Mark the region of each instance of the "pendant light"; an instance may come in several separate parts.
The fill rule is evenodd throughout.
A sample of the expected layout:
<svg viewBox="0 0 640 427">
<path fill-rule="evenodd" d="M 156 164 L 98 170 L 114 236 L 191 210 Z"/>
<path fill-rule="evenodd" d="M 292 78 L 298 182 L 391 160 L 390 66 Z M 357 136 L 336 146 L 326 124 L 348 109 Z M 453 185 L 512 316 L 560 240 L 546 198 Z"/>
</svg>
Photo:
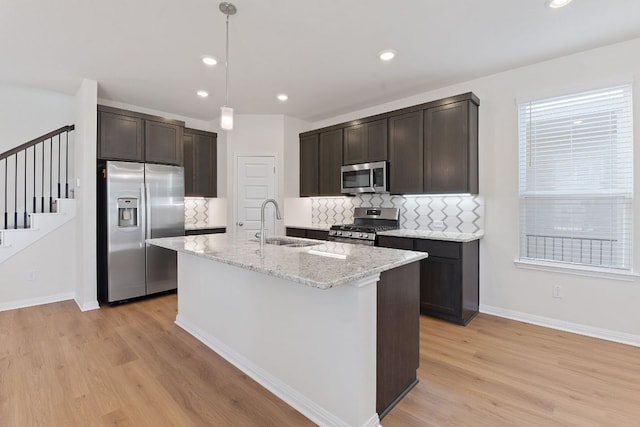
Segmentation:
<svg viewBox="0 0 640 427">
<path fill-rule="evenodd" d="M 228 106 L 228 95 L 229 73 L 229 16 L 236 14 L 237 10 L 233 4 L 227 2 L 219 3 L 219 8 L 222 13 L 226 15 L 226 54 L 225 67 L 226 71 L 225 92 L 225 103 L 221 108 L 221 120 L 220 124 L 222 129 L 227 130 L 233 129 L 233 108 Z"/>
</svg>

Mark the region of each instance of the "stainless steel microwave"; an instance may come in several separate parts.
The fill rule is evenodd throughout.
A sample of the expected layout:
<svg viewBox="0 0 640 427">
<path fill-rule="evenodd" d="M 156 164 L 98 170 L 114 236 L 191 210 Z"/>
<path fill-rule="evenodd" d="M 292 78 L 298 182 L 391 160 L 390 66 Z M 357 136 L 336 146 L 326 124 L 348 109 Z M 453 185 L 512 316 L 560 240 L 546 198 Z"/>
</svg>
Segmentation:
<svg viewBox="0 0 640 427">
<path fill-rule="evenodd" d="M 386 160 L 377 162 L 349 165 L 341 167 L 341 193 L 347 194 L 364 193 L 388 193 L 388 168 Z"/>
</svg>

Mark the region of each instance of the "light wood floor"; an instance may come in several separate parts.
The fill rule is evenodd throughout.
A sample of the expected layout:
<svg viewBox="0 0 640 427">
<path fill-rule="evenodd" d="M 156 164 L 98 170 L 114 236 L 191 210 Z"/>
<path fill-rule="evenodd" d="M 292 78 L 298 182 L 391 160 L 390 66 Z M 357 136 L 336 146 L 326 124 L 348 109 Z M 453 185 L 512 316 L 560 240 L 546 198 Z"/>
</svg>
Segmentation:
<svg viewBox="0 0 640 427">
<path fill-rule="evenodd" d="M 99 425 L 136 426 L 304 426 L 313 424 L 175 325 L 176 295 L 171 295 L 121 306 L 81 313 L 72 301 L 0 313 L 0 426 L 76 426 Z M 383 426 L 640 426 L 640 349 L 556 331 L 481 314 L 465 328 L 425 317 L 421 317 L 421 351 L 420 382 L 383 420 Z"/>
</svg>

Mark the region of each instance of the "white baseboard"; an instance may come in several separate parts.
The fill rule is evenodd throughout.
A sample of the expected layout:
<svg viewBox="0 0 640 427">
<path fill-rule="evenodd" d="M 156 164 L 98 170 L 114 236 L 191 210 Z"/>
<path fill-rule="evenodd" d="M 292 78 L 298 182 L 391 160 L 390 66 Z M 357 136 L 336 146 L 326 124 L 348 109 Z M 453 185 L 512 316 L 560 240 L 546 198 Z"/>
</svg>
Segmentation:
<svg viewBox="0 0 640 427">
<path fill-rule="evenodd" d="M 541 326 L 587 336 L 634 346 L 640 347 L 640 336 L 586 325 L 569 322 L 507 309 L 481 304 L 479 308 L 479 312 Z"/>
<path fill-rule="evenodd" d="M 61 293 L 52 295 L 21 300 L 4 303 L 0 303 L 0 311 L 6 311 L 16 309 L 29 307 L 46 304 L 70 300 L 74 299 L 74 293 Z"/>
<path fill-rule="evenodd" d="M 98 309 L 101 309 L 97 300 L 85 302 L 86 303 L 80 303 L 78 299 L 74 297 L 74 300 L 79 308 L 82 312 Z"/>
<path fill-rule="evenodd" d="M 312 401 L 299 392 L 261 368 L 214 337 L 201 330 L 182 315 L 178 314 L 175 323 L 218 354 L 289 405 L 320 426 L 349 427 L 348 423 L 337 417 Z M 374 414 L 362 427 L 376 427 L 380 425 L 378 415 Z"/>
</svg>

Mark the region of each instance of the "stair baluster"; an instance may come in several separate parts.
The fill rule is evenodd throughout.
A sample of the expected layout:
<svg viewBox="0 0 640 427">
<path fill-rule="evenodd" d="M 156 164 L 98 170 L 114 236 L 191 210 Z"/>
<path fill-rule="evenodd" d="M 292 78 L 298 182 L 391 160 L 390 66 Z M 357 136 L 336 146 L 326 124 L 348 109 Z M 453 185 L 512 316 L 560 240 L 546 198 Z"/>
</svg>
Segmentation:
<svg viewBox="0 0 640 427">
<path fill-rule="evenodd" d="M 54 199 L 70 198 L 69 179 L 69 132 L 74 131 L 74 125 L 69 125 L 61 128 L 0 154 L 0 181 L 4 175 L 4 184 L 0 189 L 4 189 L 4 193 L 0 197 L 0 202 L 4 201 L 3 221 L 1 225 L 2 229 L 14 229 L 30 227 L 29 214 L 37 212 L 54 212 Z M 64 143 L 66 153 L 62 153 L 63 133 L 65 134 Z M 64 192 L 63 187 L 62 161 L 64 161 Z M 50 157 L 48 163 L 44 156 Z M 57 144 L 54 140 L 57 136 Z M 55 185 L 53 179 L 57 180 Z M 29 159 L 30 154 L 33 158 Z"/>
</svg>

